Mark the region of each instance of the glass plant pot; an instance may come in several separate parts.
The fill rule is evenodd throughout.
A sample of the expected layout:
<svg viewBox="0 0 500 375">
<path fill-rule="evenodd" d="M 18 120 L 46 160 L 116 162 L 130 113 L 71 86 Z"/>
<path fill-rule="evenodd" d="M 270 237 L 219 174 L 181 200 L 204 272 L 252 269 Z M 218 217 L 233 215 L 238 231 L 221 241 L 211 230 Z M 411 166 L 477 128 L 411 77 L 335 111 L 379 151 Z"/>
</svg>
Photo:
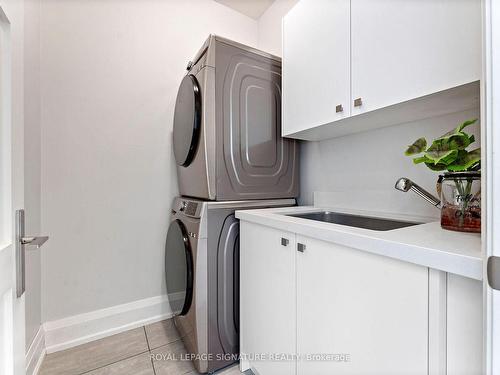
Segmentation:
<svg viewBox="0 0 500 375">
<path fill-rule="evenodd" d="M 445 229 L 464 232 L 472 232 L 479 233 L 481 230 L 481 176 L 480 172 L 449 172 L 439 177 L 438 184 L 438 189 L 440 192 L 442 205 L 441 214 L 441 226 Z"/>
</svg>

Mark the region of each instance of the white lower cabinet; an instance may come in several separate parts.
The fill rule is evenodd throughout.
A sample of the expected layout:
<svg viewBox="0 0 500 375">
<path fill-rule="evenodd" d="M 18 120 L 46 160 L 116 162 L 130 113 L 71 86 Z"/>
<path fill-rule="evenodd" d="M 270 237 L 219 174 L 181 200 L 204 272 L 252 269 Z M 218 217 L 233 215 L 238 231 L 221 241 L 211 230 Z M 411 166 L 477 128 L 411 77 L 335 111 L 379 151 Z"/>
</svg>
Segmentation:
<svg viewBox="0 0 500 375">
<path fill-rule="evenodd" d="M 428 316 L 428 268 L 408 263 L 297 235 L 297 243 L 305 245 L 304 252 L 297 252 L 297 350 L 302 359 L 297 362 L 297 374 L 304 375 L 337 374 L 349 375 L 370 374 L 398 375 L 427 374 Z M 318 353 L 340 355 L 323 361 L 308 356 Z"/>
<path fill-rule="evenodd" d="M 382 375 L 481 375 L 482 341 L 482 286 L 481 282 L 421 266 L 241 220 L 240 228 L 241 248 L 240 309 L 240 344 L 242 356 L 241 370 L 252 369 L 256 375 Z"/>
<path fill-rule="evenodd" d="M 243 359 L 246 355 L 249 360 L 241 360 L 242 370 L 246 370 L 250 365 L 256 374 L 283 375 L 295 374 L 296 365 L 294 360 L 286 361 L 277 361 L 265 356 L 272 354 L 293 354 L 296 350 L 296 320 L 295 308 L 296 304 L 295 287 L 295 234 L 281 231 L 247 222 L 241 222 L 240 228 L 240 351 Z"/>
<path fill-rule="evenodd" d="M 447 344 L 447 373 L 450 375 L 480 375 L 485 373 L 482 368 L 483 364 L 483 308 L 483 295 L 482 282 L 462 277 L 455 275 L 447 274 L 447 312 L 446 316 L 447 328 L 446 340 Z"/>
</svg>

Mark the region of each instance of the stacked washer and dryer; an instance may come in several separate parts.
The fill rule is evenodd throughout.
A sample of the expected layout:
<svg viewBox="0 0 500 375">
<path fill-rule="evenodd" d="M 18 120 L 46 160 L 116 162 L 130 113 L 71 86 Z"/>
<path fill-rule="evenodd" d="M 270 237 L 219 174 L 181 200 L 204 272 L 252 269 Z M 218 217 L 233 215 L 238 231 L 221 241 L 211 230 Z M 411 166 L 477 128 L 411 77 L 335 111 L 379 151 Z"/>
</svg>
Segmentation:
<svg viewBox="0 0 500 375">
<path fill-rule="evenodd" d="M 236 210 L 294 205 L 298 192 L 298 145 L 294 140 L 281 138 L 281 59 L 266 53 L 211 34 L 188 67 L 177 96 L 174 119 L 173 146 L 176 161 L 180 195 L 173 202 L 172 215 L 166 241 L 166 275 L 167 291 L 176 326 L 197 370 L 202 373 L 211 373 L 236 361 L 239 349 L 239 224 L 234 214 Z"/>
</svg>

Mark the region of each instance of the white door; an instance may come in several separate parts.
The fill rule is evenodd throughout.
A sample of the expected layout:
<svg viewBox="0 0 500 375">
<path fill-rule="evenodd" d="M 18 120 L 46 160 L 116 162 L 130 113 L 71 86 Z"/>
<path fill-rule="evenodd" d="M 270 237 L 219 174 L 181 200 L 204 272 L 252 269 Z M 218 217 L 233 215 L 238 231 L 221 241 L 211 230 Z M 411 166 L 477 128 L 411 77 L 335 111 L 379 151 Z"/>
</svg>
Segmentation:
<svg viewBox="0 0 500 375">
<path fill-rule="evenodd" d="M 370 0 L 351 0 L 352 74 L 352 111 L 353 115 L 399 103 L 470 82 L 479 80 L 481 75 L 481 0 L 434 0 L 430 1 Z M 353 103 L 359 97 L 362 102 Z"/>
<path fill-rule="evenodd" d="M 22 207 L 23 201 L 23 138 L 22 123 L 12 121 L 12 110 L 14 102 L 12 95 L 11 32 L 11 25 L 5 9 L 0 6 L 0 374 L 11 375 L 20 375 L 25 373 L 25 328 L 24 297 L 18 298 L 16 294 L 15 217 L 15 210 Z"/>
<path fill-rule="evenodd" d="M 428 364 L 428 269 L 424 267 L 297 235 L 297 340 L 297 354 L 301 357 L 297 364 L 297 375 L 340 374 L 344 375 L 375 374 L 393 375 L 410 374 L 427 374 Z M 329 354 L 330 357 L 313 356 L 320 353 Z"/>
<path fill-rule="evenodd" d="M 483 191 L 486 190 L 486 215 L 486 223 L 483 227 L 483 240 L 485 244 L 485 260 L 488 264 L 484 287 L 485 291 L 485 325 L 486 329 L 485 336 L 485 367 L 483 372 L 487 375 L 495 375 L 500 374 L 500 152 L 500 92 L 500 3 L 495 0 L 485 0 L 485 81 L 486 95 L 483 116 L 486 120 L 483 124 L 482 132 L 486 135 L 483 150 L 483 156 L 486 160 L 486 180 L 483 184 Z"/>
<path fill-rule="evenodd" d="M 245 360 L 241 362 L 242 370 L 250 368 L 257 374 L 268 375 L 295 375 L 295 326 L 295 234 L 243 221 L 240 224 L 240 332 L 240 352 Z M 272 358 L 269 356 L 281 354 L 288 356 Z"/>
<path fill-rule="evenodd" d="M 350 115 L 350 19 L 349 11 L 350 0 L 301 0 L 294 7 L 283 19 L 283 126 L 282 133 L 286 136 L 302 130 L 335 121 Z"/>
</svg>

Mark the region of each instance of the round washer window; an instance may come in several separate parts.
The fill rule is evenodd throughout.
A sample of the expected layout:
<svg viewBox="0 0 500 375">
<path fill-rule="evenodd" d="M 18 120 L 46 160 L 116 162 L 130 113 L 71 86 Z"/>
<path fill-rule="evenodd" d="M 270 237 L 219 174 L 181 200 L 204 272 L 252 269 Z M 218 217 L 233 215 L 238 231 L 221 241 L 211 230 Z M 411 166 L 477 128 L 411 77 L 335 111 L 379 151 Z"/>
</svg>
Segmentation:
<svg viewBox="0 0 500 375">
<path fill-rule="evenodd" d="M 174 220 L 170 225 L 168 230 L 165 248 L 165 265 L 167 293 L 169 297 L 170 306 L 174 315 L 184 315 L 188 312 L 192 302 L 193 286 L 193 261 L 191 248 L 188 236 L 184 224 L 179 220 Z"/>
</svg>

